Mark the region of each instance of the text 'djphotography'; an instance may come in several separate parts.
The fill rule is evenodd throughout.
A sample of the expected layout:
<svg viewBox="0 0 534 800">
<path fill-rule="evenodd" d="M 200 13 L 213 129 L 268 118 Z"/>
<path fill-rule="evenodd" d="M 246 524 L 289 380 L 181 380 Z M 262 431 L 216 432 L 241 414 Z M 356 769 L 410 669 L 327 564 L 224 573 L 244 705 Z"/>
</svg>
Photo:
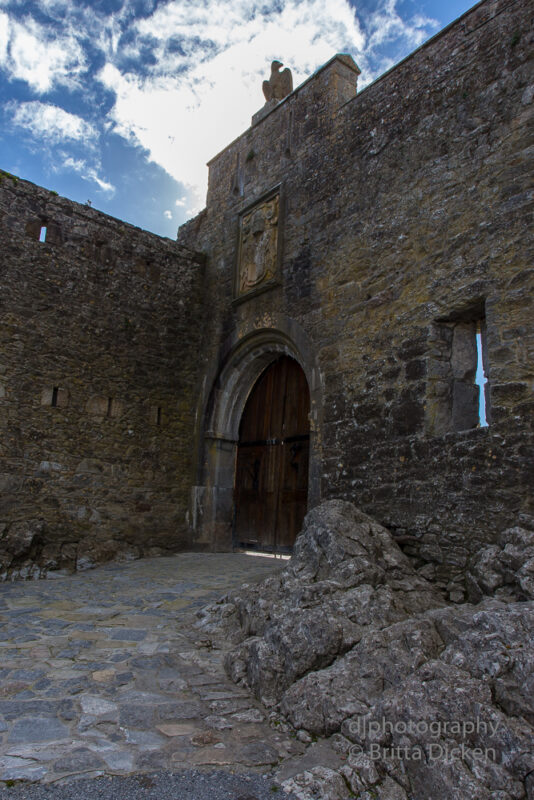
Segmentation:
<svg viewBox="0 0 534 800">
<path fill-rule="evenodd" d="M 477 718 L 469 719 L 433 720 L 390 720 L 384 717 L 373 719 L 366 717 L 358 717 L 347 723 L 347 733 L 355 741 L 350 752 L 354 755 L 363 754 L 374 761 L 381 761 L 397 759 L 408 761 L 421 761 L 432 765 L 450 763 L 456 758 L 497 763 L 499 759 L 498 748 L 477 746 L 478 737 L 484 737 L 484 741 L 497 735 L 501 722 Z"/>
</svg>

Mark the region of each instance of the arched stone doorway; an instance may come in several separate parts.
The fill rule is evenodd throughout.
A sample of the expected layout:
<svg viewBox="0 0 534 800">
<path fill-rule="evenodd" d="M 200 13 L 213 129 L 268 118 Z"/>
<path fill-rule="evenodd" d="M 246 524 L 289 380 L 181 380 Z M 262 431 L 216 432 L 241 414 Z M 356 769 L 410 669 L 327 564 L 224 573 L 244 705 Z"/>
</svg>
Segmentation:
<svg viewBox="0 0 534 800">
<path fill-rule="evenodd" d="M 247 400 L 241 420 L 235 472 L 235 518 L 233 536 L 234 546 L 281 552 L 290 551 L 301 528 L 307 507 L 310 425 L 309 421 L 310 395 L 306 377 L 301 367 L 293 358 L 284 355 L 278 357 L 259 377 Z"/>
<path fill-rule="evenodd" d="M 194 546 L 218 550 L 230 550 L 234 547 L 235 511 L 235 479 L 241 420 L 247 401 L 260 377 L 279 357 L 286 356 L 295 361 L 303 371 L 309 391 L 309 459 L 307 504 L 308 511 L 321 500 L 322 428 L 323 398 L 322 379 L 310 339 L 295 321 L 278 314 L 272 314 L 259 320 L 252 320 L 233 333 L 222 347 L 218 363 L 211 374 L 206 378 L 205 391 L 199 401 L 198 419 L 202 422 L 196 485 L 192 487 L 191 522 Z"/>
</svg>

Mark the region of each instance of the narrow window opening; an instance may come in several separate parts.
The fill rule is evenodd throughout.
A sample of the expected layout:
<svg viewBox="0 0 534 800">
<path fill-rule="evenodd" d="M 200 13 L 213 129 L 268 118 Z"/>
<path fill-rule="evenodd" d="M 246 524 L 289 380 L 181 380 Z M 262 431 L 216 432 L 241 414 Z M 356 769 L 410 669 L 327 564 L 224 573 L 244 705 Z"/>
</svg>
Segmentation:
<svg viewBox="0 0 534 800">
<path fill-rule="evenodd" d="M 157 408 L 156 424 L 159 426 L 161 425 L 162 412 L 162 408 L 160 407 Z"/>
<path fill-rule="evenodd" d="M 456 312 L 448 318 L 437 320 L 431 331 L 431 354 L 428 360 L 427 371 L 426 429 L 433 435 L 440 435 L 452 431 L 463 431 L 491 425 L 491 397 L 490 390 L 491 378 L 488 354 L 487 329 L 483 303 L 479 302 L 476 306 Z"/>
<path fill-rule="evenodd" d="M 487 391 L 486 386 L 488 383 L 488 378 L 486 374 L 483 355 L 483 343 L 482 336 L 483 334 L 481 321 L 479 320 L 476 326 L 477 365 L 477 369 L 475 378 L 475 382 L 479 388 L 479 423 L 480 427 L 488 427 L 487 400 Z"/>
<path fill-rule="evenodd" d="M 232 191 L 236 195 L 242 194 L 241 183 L 241 177 L 240 156 L 239 151 L 237 154 L 235 171 L 234 175 Z"/>
<path fill-rule="evenodd" d="M 113 398 L 109 396 L 108 400 L 107 413 L 107 417 L 111 417 L 112 416 L 112 412 Z"/>
<path fill-rule="evenodd" d="M 58 388 L 60 387 L 53 387 L 52 393 L 51 406 L 53 407 L 57 407 L 58 399 Z"/>
<path fill-rule="evenodd" d="M 44 243 L 46 240 L 47 230 L 47 226 L 43 225 L 40 227 L 39 242 Z"/>
<path fill-rule="evenodd" d="M 285 152 L 286 156 L 291 156 L 292 140 L 293 118 L 293 110 L 289 110 L 289 119 L 288 123 L 286 143 Z"/>
</svg>

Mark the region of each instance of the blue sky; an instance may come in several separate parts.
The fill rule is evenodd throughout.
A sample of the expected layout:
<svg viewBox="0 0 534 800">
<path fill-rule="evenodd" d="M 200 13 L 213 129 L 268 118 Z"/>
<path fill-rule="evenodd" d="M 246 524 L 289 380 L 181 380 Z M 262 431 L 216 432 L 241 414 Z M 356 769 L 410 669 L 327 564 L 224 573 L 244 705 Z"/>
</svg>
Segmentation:
<svg viewBox="0 0 534 800">
<path fill-rule="evenodd" d="M 177 227 L 204 206 L 207 177 L 206 161 L 248 127 L 251 115 L 263 105 L 261 82 L 270 74 L 270 62 L 276 57 L 292 69 L 295 87 L 337 52 L 349 52 L 361 68 L 360 88 L 368 84 L 473 5 L 465 0 L 43 0 L 0 0 L 0 167 L 68 197 L 165 236 L 175 238 Z"/>
</svg>

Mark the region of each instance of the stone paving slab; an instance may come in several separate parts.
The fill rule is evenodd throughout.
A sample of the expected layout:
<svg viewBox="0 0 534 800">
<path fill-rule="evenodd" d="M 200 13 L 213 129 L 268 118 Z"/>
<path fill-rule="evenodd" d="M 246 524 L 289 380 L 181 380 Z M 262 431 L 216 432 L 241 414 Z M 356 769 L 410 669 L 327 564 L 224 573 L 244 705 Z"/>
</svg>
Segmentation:
<svg viewBox="0 0 534 800">
<path fill-rule="evenodd" d="M 223 672 L 220 650 L 201 640 L 193 627 L 196 610 L 239 585 L 260 580 L 283 566 L 280 561 L 237 554 L 182 554 L 175 556 L 105 566 L 50 581 L 4 583 L 0 588 L 0 786 L 20 781 L 51 783 L 71 778 L 125 775 L 155 770 L 172 770 L 188 768 L 268 771 L 286 759 L 300 755 L 304 745 L 269 726 L 262 709 L 247 692 L 231 683 Z"/>
</svg>

